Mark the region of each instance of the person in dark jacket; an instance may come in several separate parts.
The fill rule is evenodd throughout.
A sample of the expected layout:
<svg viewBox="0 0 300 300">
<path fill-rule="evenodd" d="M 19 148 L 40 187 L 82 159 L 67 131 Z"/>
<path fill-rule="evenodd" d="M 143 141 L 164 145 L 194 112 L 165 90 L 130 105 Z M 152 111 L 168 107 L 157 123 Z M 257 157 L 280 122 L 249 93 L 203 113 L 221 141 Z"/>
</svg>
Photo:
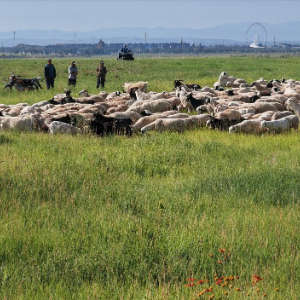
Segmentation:
<svg viewBox="0 0 300 300">
<path fill-rule="evenodd" d="M 50 87 L 54 88 L 54 81 L 56 77 L 56 71 L 55 67 L 52 63 L 52 61 L 53 60 L 49 59 L 47 65 L 46 64 L 44 70 L 44 74 L 46 81 L 47 89 L 50 89 Z"/>
<path fill-rule="evenodd" d="M 97 87 L 98 89 L 101 83 L 101 87 L 104 88 L 105 80 L 105 78 L 107 71 L 106 67 L 104 65 L 104 61 L 100 61 L 100 66 L 98 66 L 96 70 L 97 76 Z"/>
</svg>

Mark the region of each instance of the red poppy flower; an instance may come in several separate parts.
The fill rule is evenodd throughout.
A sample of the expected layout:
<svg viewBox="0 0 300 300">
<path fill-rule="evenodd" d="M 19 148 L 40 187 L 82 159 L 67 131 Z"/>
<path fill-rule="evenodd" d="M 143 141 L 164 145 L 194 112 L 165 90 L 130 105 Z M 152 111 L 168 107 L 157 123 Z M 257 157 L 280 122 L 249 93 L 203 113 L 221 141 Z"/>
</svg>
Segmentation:
<svg viewBox="0 0 300 300">
<path fill-rule="evenodd" d="M 185 285 L 186 287 L 190 287 L 194 286 L 194 283 L 190 283 Z"/>
<path fill-rule="evenodd" d="M 202 279 L 199 280 L 199 282 L 198 280 L 196 284 L 202 284 L 206 281 Z"/>
<path fill-rule="evenodd" d="M 218 279 L 216 282 L 217 285 L 220 285 L 222 283 L 222 279 Z"/>
</svg>

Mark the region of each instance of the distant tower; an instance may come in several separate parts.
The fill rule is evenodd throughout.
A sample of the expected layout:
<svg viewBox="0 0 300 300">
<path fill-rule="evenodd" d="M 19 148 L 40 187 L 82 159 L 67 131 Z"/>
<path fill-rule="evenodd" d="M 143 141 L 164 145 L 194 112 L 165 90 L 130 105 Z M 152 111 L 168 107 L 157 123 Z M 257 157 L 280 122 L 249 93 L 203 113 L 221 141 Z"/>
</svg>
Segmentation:
<svg viewBox="0 0 300 300">
<path fill-rule="evenodd" d="M 181 37 L 180 42 L 180 44 L 183 44 L 183 41 Z"/>
<path fill-rule="evenodd" d="M 145 45 L 147 42 L 147 33 L 145 31 Z"/>
<path fill-rule="evenodd" d="M 275 35 L 274 37 L 274 48 L 276 44 L 275 41 Z"/>
</svg>

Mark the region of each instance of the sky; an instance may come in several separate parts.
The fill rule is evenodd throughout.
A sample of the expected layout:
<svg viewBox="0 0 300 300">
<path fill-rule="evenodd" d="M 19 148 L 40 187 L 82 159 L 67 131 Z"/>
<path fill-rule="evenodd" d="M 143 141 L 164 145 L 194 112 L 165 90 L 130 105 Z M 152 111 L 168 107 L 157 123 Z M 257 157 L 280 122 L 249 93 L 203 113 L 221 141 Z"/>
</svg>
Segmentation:
<svg viewBox="0 0 300 300">
<path fill-rule="evenodd" d="M 158 27 L 175 28 L 173 27 L 202 28 L 211 27 L 229 23 L 252 22 L 261 22 L 275 24 L 285 23 L 293 21 L 300 21 L 300 0 L 237 0 L 233 1 L 221 0 L 182 0 L 178 1 L 172 0 L 105 0 L 84 1 L 80 0 L 35 0 L 31 1 L 23 0 L 0 0 L 0 31 L 8 32 L 16 30 L 38 29 L 43 30 L 56 29 L 66 31 L 91 31 L 103 28 L 122 27 L 147 27 L 151 28 Z"/>
</svg>

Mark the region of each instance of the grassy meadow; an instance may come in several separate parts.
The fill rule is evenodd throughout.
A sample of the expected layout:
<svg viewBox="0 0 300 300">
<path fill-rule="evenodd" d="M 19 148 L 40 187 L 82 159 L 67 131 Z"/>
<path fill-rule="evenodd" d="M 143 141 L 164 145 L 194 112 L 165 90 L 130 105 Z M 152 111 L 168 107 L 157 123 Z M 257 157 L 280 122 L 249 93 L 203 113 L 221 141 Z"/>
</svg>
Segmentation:
<svg viewBox="0 0 300 300">
<path fill-rule="evenodd" d="M 300 264 L 300 187 L 299 182 L 300 138 L 297 132 L 279 135 L 230 135 L 226 132 L 210 131 L 204 128 L 182 134 L 150 132 L 146 135 L 120 136 L 101 138 L 94 136 L 52 136 L 41 133 L 0 132 L 0 299 L 132 299 L 136 300 L 149 299 L 298 299 L 300 292 L 299 280 Z M 257 79 L 289 78 L 300 79 L 299 57 L 212 57 L 138 58 L 134 61 L 118 61 L 114 58 L 106 57 L 105 62 L 108 70 L 106 92 L 121 90 L 123 81 L 149 81 L 149 91 L 171 91 L 173 79 L 177 79 L 212 86 L 222 71 L 250 81 Z M 51 98 L 67 87 L 67 68 L 71 59 L 53 59 L 58 75 L 54 90 L 22 93 L 0 91 L 0 103 L 11 104 L 25 102 L 30 104 Z M 45 61 L 40 59 L 0 61 L 0 78 L 6 79 L 10 72 L 27 77 L 42 76 Z M 90 94 L 97 93 L 95 71 L 100 58 L 76 59 L 79 70 L 78 85 L 73 90 L 73 97 L 83 88 L 88 89 Z"/>
</svg>

